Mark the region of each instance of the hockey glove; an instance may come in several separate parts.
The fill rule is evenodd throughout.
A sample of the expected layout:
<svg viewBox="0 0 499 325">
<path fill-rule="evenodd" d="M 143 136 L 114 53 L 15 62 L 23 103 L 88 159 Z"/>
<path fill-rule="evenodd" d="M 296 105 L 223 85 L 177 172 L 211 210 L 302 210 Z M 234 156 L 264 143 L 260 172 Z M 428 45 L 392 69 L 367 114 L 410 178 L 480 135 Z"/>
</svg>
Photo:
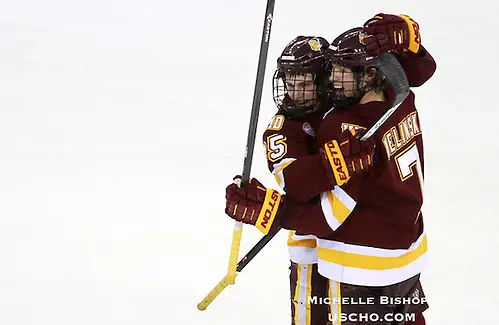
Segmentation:
<svg viewBox="0 0 499 325">
<path fill-rule="evenodd" d="M 265 234 L 269 232 L 273 224 L 277 224 L 276 220 L 283 209 L 281 204 L 284 199 L 278 191 L 266 188 L 256 179 L 254 178 L 249 180 L 248 184 L 243 185 L 240 187 L 233 183 L 226 187 L 226 204 L 225 213 L 235 220 L 247 224 L 254 225 L 258 229 Z M 234 179 L 241 178 L 238 174 Z"/>
<path fill-rule="evenodd" d="M 339 186 L 345 184 L 351 177 L 354 173 L 360 174 L 368 170 L 373 164 L 376 144 L 374 138 L 370 137 L 365 141 L 360 140 L 361 133 L 352 129 L 342 132 L 337 140 L 328 141 L 324 146 L 323 152 L 324 154 L 324 164 L 327 170 L 332 171 L 332 173 L 328 173 L 331 182 Z"/>
<path fill-rule="evenodd" d="M 364 37 L 363 41 L 369 54 L 374 55 L 378 55 L 385 52 L 394 52 L 398 53 L 407 52 L 418 53 L 421 41 L 418 23 L 406 15 L 393 15 L 380 13 L 375 16 L 364 23 L 363 27 L 364 33 L 369 34 Z"/>
</svg>

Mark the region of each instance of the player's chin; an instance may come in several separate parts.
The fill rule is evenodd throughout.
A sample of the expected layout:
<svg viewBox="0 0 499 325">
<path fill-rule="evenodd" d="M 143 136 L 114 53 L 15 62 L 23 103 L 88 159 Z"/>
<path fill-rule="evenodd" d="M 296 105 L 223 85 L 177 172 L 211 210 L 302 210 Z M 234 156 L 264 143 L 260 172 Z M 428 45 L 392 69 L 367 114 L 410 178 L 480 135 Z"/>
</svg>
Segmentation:
<svg viewBox="0 0 499 325">
<path fill-rule="evenodd" d="M 355 95 L 353 90 L 349 89 L 345 89 L 343 88 L 339 94 L 346 97 L 353 97 Z"/>
<path fill-rule="evenodd" d="M 300 106 L 305 108 L 308 107 L 315 105 L 317 102 L 317 100 L 315 99 L 311 99 L 309 100 L 305 100 L 300 102 L 299 104 Z"/>
</svg>

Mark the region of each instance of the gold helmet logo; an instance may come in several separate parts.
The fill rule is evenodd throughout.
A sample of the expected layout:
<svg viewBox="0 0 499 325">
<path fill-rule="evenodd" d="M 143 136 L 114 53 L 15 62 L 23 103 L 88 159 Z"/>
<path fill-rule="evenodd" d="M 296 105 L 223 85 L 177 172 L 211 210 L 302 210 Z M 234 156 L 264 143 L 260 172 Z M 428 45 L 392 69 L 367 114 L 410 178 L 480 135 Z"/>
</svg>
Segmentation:
<svg viewBox="0 0 499 325">
<path fill-rule="evenodd" d="M 308 43 L 312 50 L 315 51 L 320 51 L 321 47 L 321 45 L 318 39 L 314 38 L 310 40 L 309 39 Z"/>
<path fill-rule="evenodd" d="M 359 34 L 359 42 L 364 45 L 365 45 L 364 40 L 366 38 L 366 34 L 362 32 L 360 33 Z"/>
</svg>

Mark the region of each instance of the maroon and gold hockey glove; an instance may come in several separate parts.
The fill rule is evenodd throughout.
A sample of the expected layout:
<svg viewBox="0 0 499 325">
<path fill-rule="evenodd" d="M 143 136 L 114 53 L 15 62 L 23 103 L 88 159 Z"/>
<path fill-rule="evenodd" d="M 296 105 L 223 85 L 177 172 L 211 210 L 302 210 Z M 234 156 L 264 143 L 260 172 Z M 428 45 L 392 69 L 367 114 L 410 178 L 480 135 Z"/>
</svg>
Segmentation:
<svg viewBox="0 0 499 325">
<path fill-rule="evenodd" d="M 364 141 L 360 141 L 361 134 L 353 129 L 343 131 L 337 140 L 328 141 L 324 146 L 323 152 L 325 160 L 324 161 L 326 169 L 333 172 L 328 174 L 332 183 L 340 186 L 346 183 L 354 173 L 360 174 L 368 170 L 373 164 L 376 144 L 375 139 L 371 137 Z"/>
<path fill-rule="evenodd" d="M 363 29 L 366 34 L 363 41 L 369 54 L 374 55 L 378 55 L 385 52 L 394 52 L 398 53 L 407 52 L 418 53 L 421 44 L 421 40 L 418 23 L 410 17 L 406 15 L 396 15 L 379 13 L 375 16 L 364 23 Z"/>
<path fill-rule="evenodd" d="M 278 212 L 281 213 L 283 209 L 281 204 L 284 199 L 278 191 L 266 188 L 256 179 L 254 178 L 249 180 L 248 184 L 243 185 L 240 187 L 234 183 L 230 184 L 226 189 L 226 204 L 225 213 L 235 220 L 243 223 L 253 225 L 266 235 L 270 230 L 273 224 L 277 224 Z M 241 178 L 241 176 L 237 176 L 233 179 Z"/>
</svg>

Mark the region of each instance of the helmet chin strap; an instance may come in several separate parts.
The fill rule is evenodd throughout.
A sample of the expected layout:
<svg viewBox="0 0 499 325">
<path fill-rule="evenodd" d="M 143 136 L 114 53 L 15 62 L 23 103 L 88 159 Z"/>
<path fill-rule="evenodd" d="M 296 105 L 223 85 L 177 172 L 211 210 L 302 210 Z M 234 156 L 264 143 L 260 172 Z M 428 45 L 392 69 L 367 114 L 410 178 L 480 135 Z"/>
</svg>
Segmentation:
<svg viewBox="0 0 499 325">
<path fill-rule="evenodd" d="M 354 96 L 356 97 L 347 97 L 347 96 L 343 94 L 344 95 L 334 95 L 333 100 L 333 107 L 341 109 L 345 109 L 349 107 L 358 103 L 362 97 Z"/>
<path fill-rule="evenodd" d="M 291 107 L 289 106 L 283 109 L 285 117 L 289 119 L 298 119 L 302 118 L 307 115 L 317 111 L 321 108 L 321 104 L 319 100 L 316 104 L 307 106 L 297 106 Z"/>
</svg>

